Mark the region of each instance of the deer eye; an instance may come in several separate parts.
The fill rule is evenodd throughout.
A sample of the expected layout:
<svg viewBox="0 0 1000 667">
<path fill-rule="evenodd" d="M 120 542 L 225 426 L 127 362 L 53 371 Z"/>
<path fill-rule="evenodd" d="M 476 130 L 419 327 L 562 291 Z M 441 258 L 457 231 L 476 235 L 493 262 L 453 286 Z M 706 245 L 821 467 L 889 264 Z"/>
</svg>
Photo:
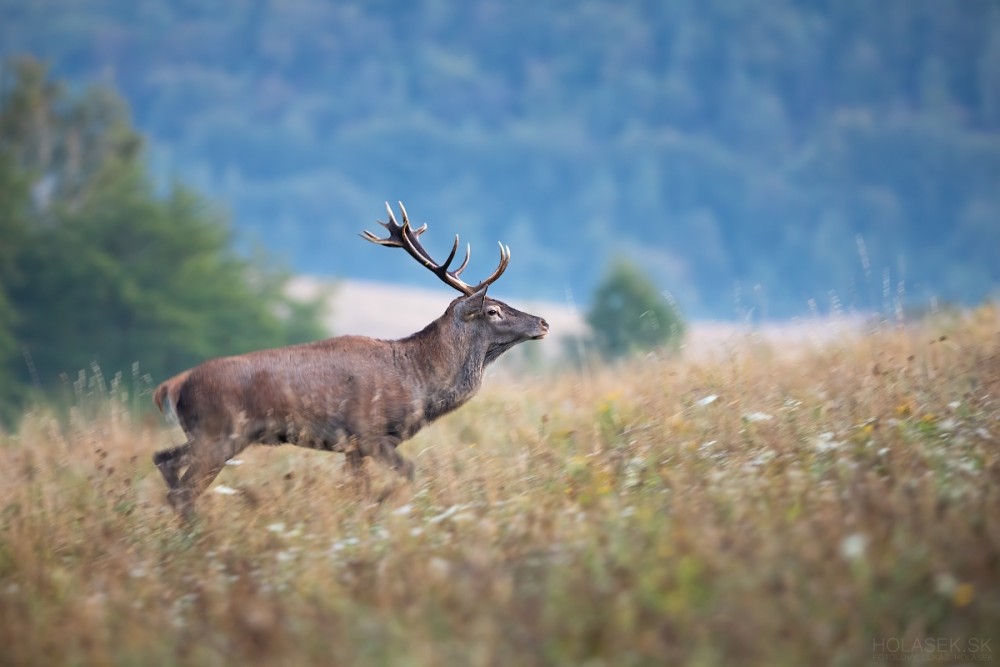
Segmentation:
<svg viewBox="0 0 1000 667">
<path fill-rule="evenodd" d="M 496 317 L 499 315 L 499 311 L 496 307 L 491 307 L 487 309 L 487 315 L 491 317 Z"/>
</svg>

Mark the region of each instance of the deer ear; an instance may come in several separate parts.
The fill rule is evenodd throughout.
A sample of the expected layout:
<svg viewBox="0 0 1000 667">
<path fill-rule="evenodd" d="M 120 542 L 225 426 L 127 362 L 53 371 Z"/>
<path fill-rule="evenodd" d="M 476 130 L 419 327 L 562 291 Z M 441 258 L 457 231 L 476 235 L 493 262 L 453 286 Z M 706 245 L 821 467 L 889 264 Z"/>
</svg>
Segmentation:
<svg viewBox="0 0 1000 667">
<path fill-rule="evenodd" d="M 468 321 L 476 317 L 481 314 L 484 308 L 487 288 L 484 288 L 462 299 L 458 305 L 458 314 L 463 321 Z"/>
</svg>

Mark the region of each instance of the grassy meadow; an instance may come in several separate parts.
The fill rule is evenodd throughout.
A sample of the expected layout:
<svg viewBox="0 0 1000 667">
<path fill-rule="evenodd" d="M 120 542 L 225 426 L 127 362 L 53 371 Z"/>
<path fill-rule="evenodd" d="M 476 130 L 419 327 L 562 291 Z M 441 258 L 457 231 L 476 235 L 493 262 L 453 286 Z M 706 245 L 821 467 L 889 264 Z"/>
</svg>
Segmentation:
<svg viewBox="0 0 1000 667">
<path fill-rule="evenodd" d="M 185 530 L 172 514 L 150 455 L 181 435 L 147 413 L 119 386 L 82 388 L 72 409 L 60 415 L 41 410 L 26 415 L 16 433 L 0 435 L 0 665 L 11 665 L 751 665 L 969 664 L 1000 659 L 1000 310 L 988 308 L 786 350 L 746 335 L 699 359 L 648 357 L 617 368 L 507 380 L 495 377 L 469 405 L 426 429 L 401 449 L 418 467 L 411 485 L 372 465 L 373 488 L 366 493 L 347 476 L 341 456 L 288 447 L 251 447 L 228 466 L 199 503 L 200 521 Z"/>
</svg>

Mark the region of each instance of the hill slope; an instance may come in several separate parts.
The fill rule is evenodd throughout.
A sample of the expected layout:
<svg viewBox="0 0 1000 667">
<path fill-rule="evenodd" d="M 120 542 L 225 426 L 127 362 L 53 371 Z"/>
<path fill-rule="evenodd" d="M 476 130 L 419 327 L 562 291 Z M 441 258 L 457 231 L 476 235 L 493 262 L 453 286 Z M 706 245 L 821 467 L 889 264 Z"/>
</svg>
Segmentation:
<svg viewBox="0 0 1000 667">
<path fill-rule="evenodd" d="M 1000 187 L 1000 9 L 991 1 L 771 2 L 751 9 L 722 0 L 692 3 L 587 1 L 565 6 L 522 0 L 457 3 L 224 1 L 205 6 L 164 1 L 30 2 L 0 1 L 0 54 L 35 53 L 78 85 L 101 81 L 122 91 L 150 140 L 150 156 L 163 180 L 178 175 L 229 205 L 246 237 L 284 254 L 298 272 L 398 281 L 409 275 L 393 258 L 357 252 L 345 241 L 381 214 L 381 201 L 403 199 L 417 220 L 431 222 L 432 249 L 443 250 L 456 230 L 480 250 L 500 239 L 512 246 L 524 271 L 507 279 L 511 292 L 527 299 L 563 300 L 567 288 L 585 299 L 610 253 L 627 253 L 643 264 L 692 316 L 733 317 L 734 287 L 741 294 L 738 308 L 764 309 L 767 316 L 802 315 L 812 298 L 825 311 L 832 290 L 843 304 L 879 311 L 896 294 L 925 305 L 930 297 L 977 303 L 1000 283 Z"/>
</svg>

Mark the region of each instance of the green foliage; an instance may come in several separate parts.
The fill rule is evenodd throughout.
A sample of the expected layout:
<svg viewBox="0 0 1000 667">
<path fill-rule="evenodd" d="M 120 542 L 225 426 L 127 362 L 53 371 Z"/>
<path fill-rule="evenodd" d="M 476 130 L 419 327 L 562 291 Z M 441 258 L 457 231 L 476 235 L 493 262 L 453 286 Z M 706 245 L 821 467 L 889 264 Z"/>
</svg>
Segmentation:
<svg viewBox="0 0 1000 667">
<path fill-rule="evenodd" d="M 677 347 L 684 334 L 684 325 L 681 316 L 676 307 L 661 294 L 651 280 L 633 264 L 621 258 L 616 258 L 594 293 L 591 307 L 587 315 L 587 321 L 593 332 L 598 350 L 607 358 L 612 359 L 622 357 L 635 352 L 646 351 L 662 347 Z"/>
<path fill-rule="evenodd" d="M 234 252 L 231 235 L 222 213 L 184 185 L 175 184 L 163 195 L 157 193 L 145 167 L 141 139 L 130 126 L 125 105 L 108 91 L 93 89 L 73 97 L 49 81 L 41 64 L 25 59 L 13 65 L 14 77 L 0 97 L 0 227 L 5 241 L 0 251 L 0 349 L 4 386 L 48 388 L 96 362 L 107 376 L 120 371 L 128 374 L 134 365 L 158 380 L 208 357 L 321 337 L 317 302 L 298 304 L 284 295 L 285 274 L 271 268 L 266 258 L 245 259 Z M 13 401 L 15 390 L 9 390 L 5 401 Z"/>
<path fill-rule="evenodd" d="M 11 295 L 12 290 L 23 281 L 17 266 L 18 254 L 24 243 L 26 224 L 23 207 L 19 204 L 26 201 L 26 181 L 17 171 L 11 159 L 0 150 L 0 240 L 0 326 L 0 419 L 10 416 L 2 406 L 12 405 L 18 392 L 12 370 L 12 360 L 17 357 L 17 342 L 14 332 L 18 319 Z"/>
</svg>

